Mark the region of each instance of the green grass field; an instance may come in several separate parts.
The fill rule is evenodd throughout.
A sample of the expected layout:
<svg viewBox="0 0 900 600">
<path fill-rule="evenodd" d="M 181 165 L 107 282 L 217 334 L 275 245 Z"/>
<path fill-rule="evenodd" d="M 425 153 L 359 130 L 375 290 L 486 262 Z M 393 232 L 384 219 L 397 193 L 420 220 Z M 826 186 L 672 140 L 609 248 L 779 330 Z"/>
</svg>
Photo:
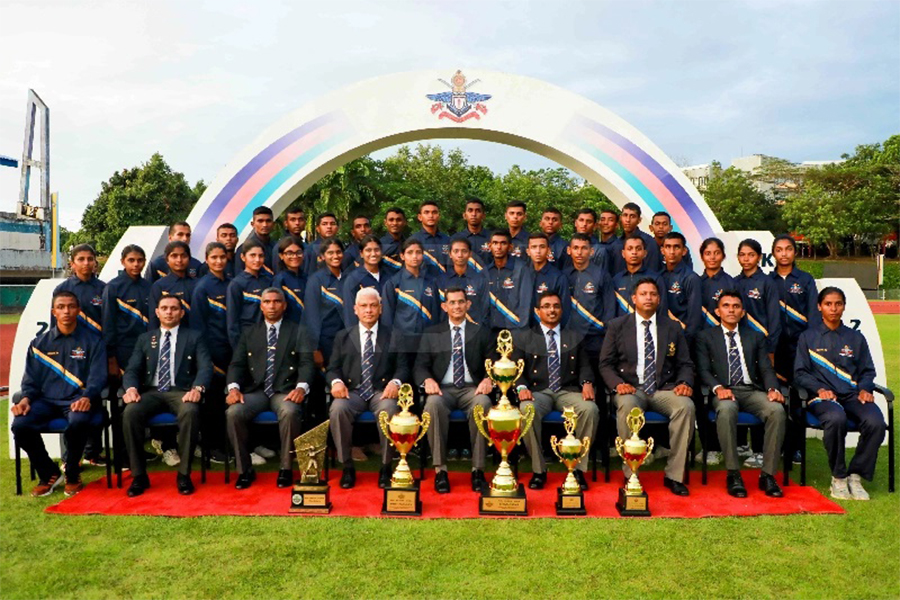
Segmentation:
<svg viewBox="0 0 900 600">
<path fill-rule="evenodd" d="M 43 514 L 42 510 L 62 496 L 38 500 L 14 495 L 14 461 L 0 458 L 0 592 L 3 598 L 214 597 L 490 598 L 701 597 L 897 598 L 900 594 L 900 493 L 887 494 L 887 449 L 882 450 L 870 502 L 846 501 L 847 515 L 674 520 L 478 520 L 432 521 L 331 518 L 249 518 L 67 517 Z M 878 316 L 891 387 L 900 389 L 900 316 Z M 808 483 L 826 492 L 830 476 L 820 441 L 810 440 Z M 8 401 L 0 402 L 0 445 L 5 448 Z M 471 499 L 458 490 L 449 499 Z M 99 478 L 99 470 L 91 469 L 86 478 Z"/>
</svg>

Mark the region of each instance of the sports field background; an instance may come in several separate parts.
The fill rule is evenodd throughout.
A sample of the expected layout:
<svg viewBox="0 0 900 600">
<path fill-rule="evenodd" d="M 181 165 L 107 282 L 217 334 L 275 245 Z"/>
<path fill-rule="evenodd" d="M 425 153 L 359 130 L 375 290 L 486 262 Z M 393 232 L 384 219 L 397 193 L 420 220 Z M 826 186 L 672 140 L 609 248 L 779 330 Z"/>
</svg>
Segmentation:
<svg viewBox="0 0 900 600">
<path fill-rule="evenodd" d="M 1 598 L 218 597 L 486 598 L 707 597 L 898 598 L 900 587 L 900 493 L 887 494 L 887 449 L 883 446 L 869 502 L 845 501 L 846 515 L 697 519 L 470 520 L 434 521 L 334 518 L 197 518 L 62 516 L 43 514 L 43 508 L 62 499 L 59 493 L 45 499 L 15 496 L 14 461 L 0 458 L 0 594 Z M 890 387 L 900 391 L 900 315 L 877 315 Z M 830 479 L 821 442 L 810 439 L 808 483 L 826 493 Z M 0 448 L 6 448 L 9 408 L 7 399 L 0 401 Z M 448 501 L 475 501 L 474 494 L 455 488 Z M 101 477 L 101 469 L 88 469 L 85 480 Z M 467 470 L 468 463 L 450 463 Z"/>
</svg>

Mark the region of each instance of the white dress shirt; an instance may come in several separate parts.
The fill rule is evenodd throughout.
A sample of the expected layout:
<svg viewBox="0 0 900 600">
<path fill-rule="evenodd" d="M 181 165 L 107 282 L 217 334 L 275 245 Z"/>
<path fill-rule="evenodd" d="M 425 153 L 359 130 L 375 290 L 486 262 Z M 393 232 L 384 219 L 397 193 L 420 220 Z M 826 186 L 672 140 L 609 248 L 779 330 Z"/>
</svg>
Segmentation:
<svg viewBox="0 0 900 600">
<path fill-rule="evenodd" d="M 170 376 L 169 386 L 174 386 L 175 374 L 175 359 L 177 338 L 179 326 L 169 329 L 160 326 L 159 353 L 156 372 L 151 383 L 152 387 L 159 387 L 159 371 L 162 360 L 162 352 L 163 342 L 166 332 L 170 332 L 169 362 L 170 368 L 169 372 Z"/>
<path fill-rule="evenodd" d="M 657 324 L 657 317 L 655 312 L 651 317 L 645 319 L 639 313 L 635 312 L 637 353 L 637 375 L 639 384 L 644 384 L 645 354 L 645 328 L 643 321 L 647 320 L 651 322 L 649 327 L 652 338 L 654 351 L 654 357 L 658 357 L 657 350 L 658 345 Z"/>
<path fill-rule="evenodd" d="M 464 352 L 466 337 L 466 320 L 464 319 L 460 325 L 454 325 L 451 321 L 449 324 L 449 334 L 452 348 L 453 339 L 455 334 L 454 328 L 459 327 L 462 340 L 464 373 L 464 380 L 465 384 L 475 384 L 465 360 Z M 440 384 L 449 385 L 453 385 L 454 381 L 453 376 L 453 360 L 451 351 L 451 360 Z"/>
<path fill-rule="evenodd" d="M 748 386 L 752 385 L 744 354 L 739 331 L 739 327 L 736 326 L 734 330 L 734 339 L 740 359 L 740 364 L 742 369 L 743 383 Z M 729 331 L 724 325 L 720 325 L 723 332 L 726 354 L 726 359 L 730 365 L 730 357 L 729 355 L 730 347 Z M 723 385 L 718 385 L 713 388 L 714 392 Z M 729 380 L 725 385 L 731 385 Z"/>
</svg>

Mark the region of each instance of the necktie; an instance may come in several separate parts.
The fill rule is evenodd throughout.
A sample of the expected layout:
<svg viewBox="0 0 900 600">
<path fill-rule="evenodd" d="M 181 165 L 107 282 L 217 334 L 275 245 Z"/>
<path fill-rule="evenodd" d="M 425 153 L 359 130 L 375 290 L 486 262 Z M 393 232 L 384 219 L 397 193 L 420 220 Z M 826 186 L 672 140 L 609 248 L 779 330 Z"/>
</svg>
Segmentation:
<svg viewBox="0 0 900 600">
<path fill-rule="evenodd" d="M 160 359 L 158 377 L 158 391 L 163 392 L 169 391 L 171 384 L 171 361 L 170 357 L 171 343 L 171 331 L 166 331 L 162 342 Z"/>
<path fill-rule="evenodd" d="M 655 347 L 653 337 L 650 329 L 651 321 L 644 319 L 643 324 L 645 328 L 644 339 L 644 365 L 643 382 L 642 386 L 645 392 L 648 396 L 652 396 L 656 390 L 656 366 Z"/>
<path fill-rule="evenodd" d="M 269 327 L 268 335 L 266 357 L 265 388 L 265 393 L 270 399 L 274 394 L 275 366 L 275 358 L 277 342 L 277 335 L 275 325 Z"/>
<path fill-rule="evenodd" d="M 728 352 L 729 360 L 729 376 L 730 386 L 734 386 L 743 384 L 743 371 L 741 365 L 740 357 L 735 338 L 735 332 L 731 331 L 727 333 L 729 340 Z"/>
<path fill-rule="evenodd" d="M 463 345 L 461 333 L 461 327 L 455 325 L 452 343 L 453 382 L 455 387 L 459 388 L 463 387 L 465 382 L 464 371 L 464 366 Z"/>
<path fill-rule="evenodd" d="M 372 330 L 366 330 L 366 340 L 364 346 L 362 358 L 362 377 L 361 384 L 359 388 L 360 397 L 365 402 L 369 402 L 374 395 L 373 380 L 374 358 L 374 349 L 372 341 Z"/>
<path fill-rule="evenodd" d="M 555 392 L 559 391 L 561 387 L 560 366 L 560 361 L 557 342 L 555 338 L 556 333 L 553 329 L 548 332 L 549 337 L 548 350 L 549 384 L 551 390 Z"/>
</svg>

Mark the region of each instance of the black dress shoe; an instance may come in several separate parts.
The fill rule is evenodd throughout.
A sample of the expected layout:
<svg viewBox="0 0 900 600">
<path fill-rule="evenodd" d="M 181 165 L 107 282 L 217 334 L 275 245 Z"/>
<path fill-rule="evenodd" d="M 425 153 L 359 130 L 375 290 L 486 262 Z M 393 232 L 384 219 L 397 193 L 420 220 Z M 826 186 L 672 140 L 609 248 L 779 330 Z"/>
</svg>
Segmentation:
<svg viewBox="0 0 900 600">
<path fill-rule="evenodd" d="M 673 494 L 680 496 L 689 496 L 689 490 L 686 485 L 680 482 L 671 479 L 667 477 L 664 477 L 664 485 L 671 490 Z"/>
<path fill-rule="evenodd" d="M 184 495 L 189 495 L 194 493 L 195 488 L 193 484 L 189 475 L 179 474 L 177 476 L 177 487 L 179 494 Z"/>
<path fill-rule="evenodd" d="M 473 492 L 481 492 L 482 490 L 487 488 L 488 484 L 485 478 L 483 470 L 479 469 L 474 469 L 471 473 L 471 486 Z"/>
<path fill-rule="evenodd" d="M 135 497 L 143 494 L 145 490 L 151 486 L 147 475 L 142 475 L 134 478 L 126 493 L 128 497 Z"/>
<path fill-rule="evenodd" d="M 763 491 L 767 496 L 772 497 L 779 498 L 783 497 L 783 492 L 775 479 L 772 475 L 765 473 L 761 473 L 759 480 L 759 489 Z"/>
<path fill-rule="evenodd" d="M 435 475 L 434 487 L 437 493 L 441 494 L 445 494 L 450 492 L 450 486 L 449 479 L 447 471 L 438 471 Z"/>
<path fill-rule="evenodd" d="M 528 485 L 529 489 L 539 490 L 544 488 L 546 481 L 546 472 L 542 473 L 534 473 L 531 478 Z"/>
<path fill-rule="evenodd" d="M 728 495 L 738 498 L 747 498 L 747 491 L 739 471 L 729 471 L 726 478 Z"/>
<path fill-rule="evenodd" d="M 293 483 L 293 471 L 290 469 L 281 469 L 278 473 L 276 484 L 278 488 L 285 488 L 290 487 Z"/>
<path fill-rule="evenodd" d="M 580 487 L 582 491 L 587 491 L 589 487 L 586 479 L 583 472 L 579 468 L 573 471 L 574 476 Z"/>
<path fill-rule="evenodd" d="M 356 477 L 356 473 L 355 468 L 351 466 L 352 467 L 344 467 L 340 482 L 340 487 L 343 489 L 352 489 L 355 485 Z"/>
<path fill-rule="evenodd" d="M 391 465 L 383 465 L 380 470 L 379 475 L 379 480 L 378 482 L 379 488 L 383 489 L 389 487 L 390 487 L 392 474 Z"/>
<path fill-rule="evenodd" d="M 235 488 L 240 490 L 249 488 L 256 479 L 256 475 L 255 470 L 251 469 L 243 473 L 238 476 L 235 486 Z"/>
</svg>

